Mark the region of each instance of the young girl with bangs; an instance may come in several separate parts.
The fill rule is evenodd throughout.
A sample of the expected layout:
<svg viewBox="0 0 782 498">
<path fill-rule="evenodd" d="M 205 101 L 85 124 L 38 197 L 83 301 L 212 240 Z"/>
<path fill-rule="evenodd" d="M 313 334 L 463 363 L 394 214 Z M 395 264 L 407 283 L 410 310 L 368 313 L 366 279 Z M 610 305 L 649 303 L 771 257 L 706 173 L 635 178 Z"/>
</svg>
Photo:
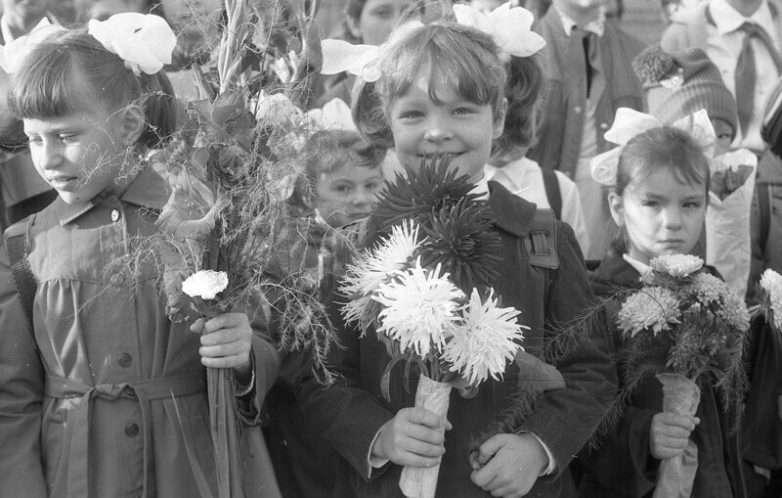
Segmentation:
<svg viewBox="0 0 782 498">
<path fill-rule="evenodd" d="M 507 366 L 503 380 L 482 382 L 475 398 L 467 399 L 452 391 L 447 421 L 414 404 L 413 392 L 408 391 L 400 368 L 390 376 L 390 403 L 382 397 L 380 383 L 390 356 L 372 328 L 359 341 L 359 332 L 342 326 L 340 340 L 344 347 L 334 352 L 333 366 L 344 379 L 324 389 L 306 379 L 300 398 L 313 424 L 342 457 L 335 496 L 384 497 L 402 496 L 398 484 L 402 466 L 428 467 L 441 463 L 436 497 L 536 496 L 571 496 L 574 490 L 567 463 L 591 435 L 614 392 L 614 374 L 604 349 L 603 331 L 598 325 L 587 339 L 557 359 L 555 364 L 566 380 L 566 388 L 545 392 L 520 425 L 488 439 L 480 448 L 481 469 L 473 470 L 468 457 L 471 441 L 486 429 L 503 411 L 512 408 L 511 396 L 523 382 L 514 363 Z M 557 335 L 553 326 L 573 320 L 581 310 L 594 306 L 580 252 L 571 228 L 551 219 L 545 251 L 525 246 L 524 241 L 537 216 L 536 207 L 483 177 L 494 140 L 502 134 L 506 111 L 505 86 L 507 77 L 498 47 L 487 34 L 459 24 L 431 24 L 393 34 L 379 62 L 380 78 L 373 87 L 366 85 L 353 106 L 361 129 L 369 139 L 393 146 L 400 161 L 408 170 L 418 168 L 423 158 L 433 154 L 449 155 L 454 169 L 470 178 L 477 192 L 489 199 L 493 228 L 501 239 L 502 271 L 497 279 L 488 283 L 500 294 L 504 306 L 513 306 L 522 312 L 518 320 L 528 327 L 523 344 L 527 352 L 545 360 L 545 349 Z"/>
<path fill-rule="evenodd" d="M 640 278 L 652 258 L 669 254 L 689 254 L 699 240 L 704 225 L 709 191 L 709 164 L 701 146 L 687 131 L 670 126 L 649 129 L 631 138 L 621 151 L 608 199 L 612 217 L 619 229 L 618 236 L 593 276 L 591 284 L 596 296 L 607 299 L 607 322 L 617 350 L 623 346 L 622 332 L 614 325 L 621 304 L 616 297 L 616 291 L 641 288 Z M 580 497 L 650 498 L 654 492 L 660 460 L 681 455 L 690 439 L 696 444 L 698 461 L 692 497 L 743 497 L 737 434 L 728 430 L 736 414 L 724 413 L 712 384 L 701 385 L 701 399 L 695 417 L 690 417 L 664 412 L 662 408 L 662 386 L 652 374 L 632 391 L 620 419 L 609 428 L 607 436 L 598 441 L 598 450 L 583 453 L 575 462 L 585 470 L 580 487 Z M 625 384 L 622 365 L 617 365 L 621 387 Z"/>
<path fill-rule="evenodd" d="M 13 77 L 9 101 L 13 113 L 23 121 L 35 169 L 59 194 L 50 207 L 10 228 L 0 258 L 0 437 L 0 496 L 49 497 L 157 496 L 198 497 L 203 486 L 216 493 L 215 461 L 211 441 L 204 366 L 234 368 L 237 390 L 236 410 L 246 425 L 246 436 L 257 422 L 265 393 L 276 374 L 278 356 L 262 331 L 262 324 L 237 311 L 192 325 L 170 322 L 156 264 L 143 264 L 138 279 L 115 265 L 133 252 L 138 240 L 157 234 L 156 217 L 168 199 L 167 184 L 142 158 L 173 132 L 175 117 L 174 98 L 162 69 L 164 55 L 151 63 L 149 50 L 140 61 L 129 49 L 123 59 L 106 47 L 121 47 L 125 40 L 100 38 L 91 30 L 58 30 L 35 45 Z M 268 462 L 256 446 L 249 473 L 254 480 L 249 492 L 278 497 Z M 121 14 L 107 21 L 169 35 L 173 49 L 174 35 L 160 17 L 144 16 L 140 27 L 132 14 Z"/>
</svg>

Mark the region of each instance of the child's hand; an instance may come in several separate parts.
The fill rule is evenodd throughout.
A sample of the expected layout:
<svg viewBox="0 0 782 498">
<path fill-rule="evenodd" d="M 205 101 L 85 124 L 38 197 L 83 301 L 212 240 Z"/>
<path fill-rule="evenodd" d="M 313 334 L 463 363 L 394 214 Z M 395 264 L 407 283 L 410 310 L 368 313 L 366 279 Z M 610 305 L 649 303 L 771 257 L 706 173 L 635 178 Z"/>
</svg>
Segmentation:
<svg viewBox="0 0 782 498">
<path fill-rule="evenodd" d="M 518 435 L 510 434 L 499 434 L 492 437 L 483 444 L 480 448 L 479 462 L 484 465 L 480 470 L 474 471 L 471 475 L 472 482 L 494 496 L 511 497 L 520 497 L 526 495 L 548 465 L 549 461 L 547 453 L 539 441 L 530 433 Z"/>
<path fill-rule="evenodd" d="M 650 446 L 650 453 L 654 458 L 661 459 L 674 457 L 682 454 L 688 443 L 691 432 L 700 421 L 698 417 L 688 417 L 666 412 L 660 412 L 653 416 L 650 426 L 650 432 L 649 436 Z"/>
<path fill-rule="evenodd" d="M 432 467 L 440 462 L 441 456 L 445 453 L 444 442 L 444 431 L 452 428 L 451 424 L 431 411 L 421 408 L 404 408 L 399 411 L 394 418 L 386 423 L 381 429 L 372 448 L 372 456 L 388 460 L 398 465 L 420 467 Z"/>
<path fill-rule="evenodd" d="M 239 374 L 246 373 L 250 366 L 250 355 L 253 332 L 246 314 L 240 313 L 224 313 L 209 320 L 199 319 L 190 327 L 191 331 L 202 334 L 200 338 L 201 346 L 199 353 L 202 358 L 202 364 L 208 367 L 219 368 L 235 368 Z"/>
</svg>

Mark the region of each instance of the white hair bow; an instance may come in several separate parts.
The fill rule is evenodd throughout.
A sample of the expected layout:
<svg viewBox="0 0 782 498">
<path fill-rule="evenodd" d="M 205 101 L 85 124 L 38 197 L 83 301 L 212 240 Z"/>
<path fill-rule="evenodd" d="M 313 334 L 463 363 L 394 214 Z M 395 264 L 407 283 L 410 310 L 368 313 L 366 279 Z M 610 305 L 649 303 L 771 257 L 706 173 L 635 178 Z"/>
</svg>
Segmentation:
<svg viewBox="0 0 782 498">
<path fill-rule="evenodd" d="M 379 65 L 382 52 L 392 44 L 401 39 L 412 31 L 423 26 L 422 22 L 415 20 L 411 20 L 401 25 L 394 30 L 387 41 L 380 46 L 360 44 L 352 44 L 343 40 L 327 39 L 321 41 L 322 59 L 322 67 L 320 73 L 328 75 L 346 72 L 360 77 L 366 82 L 376 82 L 381 76 Z"/>
<path fill-rule="evenodd" d="M 306 117 L 312 126 L 318 129 L 330 130 L 334 129 L 357 132 L 359 132 L 353 120 L 350 107 L 342 100 L 338 98 L 334 98 L 328 102 L 320 109 L 312 109 L 306 113 Z"/>
<path fill-rule="evenodd" d="M 487 14 L 471 6 L 459 4 L 453 6 L 453 11 L 459 24 L 469 26 L 479 30 L 489 35 L 500 49 L 501 58 L 506 62 L 511 55 L 519 57 L 530 57 L 545 47 L 546 43 L 543 37 L 531 30 L 534 18 L 531 12 L 521 7 L 511 7 L 510 3 L 506 2 Z"/>
<path fill-rule="evenodd" d="M 125 62 L 125 66 L 137 75 L 142 71 L 147 74 L 154 74 L 161 70 L 165 64 L 171 64 L 173 50 L 176 44 L 176 36 L 164 19 L 156 15 L 135 13 L 120 13 L 112 16 L 105 21 L 90 20 L 88 26 L 88 33 L 98 40 L 106 49 L 117 55 Z"/>
<path fill-rule="evenodd" d="M 636 136 L 650 129 L 667 126 L 656 117 L 628 108 L 619 108 L 612 126 L 604 135 L 606 140 L 620 146 L 595 156 L 590 162 L 591 174 L 594 181 L 605 186 L 615 186 L 617 172 L 620 155 L 628 142 Z M 670 125 L 690 134 L 698 145 L 702 148 L 705 156 L 709 159 L 713 157 L 716 138 L 711 121 L 706 110 L 701 110 L 678 120 Z"/>
<path fill-rule="evenodd" d="M 35 28 L 27 34 L 12 41 L 4 46 L 0 46 L 0 68 L 8 74 L 12 74 L 18 72 L 22 67 L 27 55 L 46 38 L 53 33 L 66 30 L 61 26 L 57 25 L 53 25 L 44 17 Z"/>
</svg>

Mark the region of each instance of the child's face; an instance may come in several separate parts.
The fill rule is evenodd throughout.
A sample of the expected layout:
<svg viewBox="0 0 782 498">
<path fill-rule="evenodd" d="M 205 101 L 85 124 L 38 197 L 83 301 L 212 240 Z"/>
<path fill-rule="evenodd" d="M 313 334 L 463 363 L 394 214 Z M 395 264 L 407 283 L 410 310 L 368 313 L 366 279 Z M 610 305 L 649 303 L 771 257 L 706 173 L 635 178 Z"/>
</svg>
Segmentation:
<svg viewBox="0 0 782 498">
<path fill-rule="evenodd" d="M 45 14 L 51 0 L 0 0 L 1 11 L 11 16 L 26 20 L 42 18 Z"/>
<path fill-rule="evenodd" d="M 732 126 L 724 120 L 719 118 L 710 119 L 716 136 L 715 151 L 715 156 L 721 155 L 730 151 L 734 131 Z"/>
<path fill-rule="evenodd" d="M 360 17 L 356 19 L 348 17 L 347 21 L 350 29 L 353 35 L 362 40 L 363 44 L 374 45 L 379 45 L 385 42 L 401 17 L 405 10 L 413 4 L 413 0 L 367 0 L 362 9 Z"/>
<path fill-rule="evenodd" d="M 415 82 L 405 94 L 398 97 L 392 102 L 389 111 L 390 121 L 397 157 L 403 166 L 417 168 L 424 156 L 436 154 L 449 154 L 452 158 L 451 167 L 477 180 L 482 174 L 484 166 L 489 162 L 493 140 L 499 137 L 502 132 L 504 121 L 504 110 L 499 118 L 494 120 L 494 113 L 490 104 L 479 105 L 466 99 L 445 85 L 436 92 L 439 102 L 435 102 L 428 96 L 428 83 L 426 78 L 417 76 Z"/>
<path fill-rule="evenodd" d="M 346 165 L 322 174 L 318 177 L 315 187 L 316 199 L 316 207 L 323 218 L 333 227 L 339 227 L 371 214 L 373 203 L 376 195 L 383 185 L 383 179 L 380 168 L 374 168 Z"/>
<path fill-rule="evenodd" d="M 111 114 L 100 106 L 85 106 L 84 111 L 61 117 L 41 119 L 24 119 L 24 131 L 28 138 L 32 161 L 38 172 L 57 192 L 66 204 L 86 203 L 100 193 L 117 189 L 130 142 L 127 133 L 123 112 Z"/>
<path fill-rule="evenodd" d="M 609 203 L 614 221 L 625 231 L 628 244 L 628 256 L 647 264 L 652 258 L 666 254 L 685 254 L 692 251 L 700 237 L 704 222 L 706 210 L 706 193 L 704 184 L 691 184 L 681 183 L 668 168 L 663 168 L 639 179 L 633 179 L 625 189 L 622 196 L 613 193 L 609 194 Z"/>
</svg>

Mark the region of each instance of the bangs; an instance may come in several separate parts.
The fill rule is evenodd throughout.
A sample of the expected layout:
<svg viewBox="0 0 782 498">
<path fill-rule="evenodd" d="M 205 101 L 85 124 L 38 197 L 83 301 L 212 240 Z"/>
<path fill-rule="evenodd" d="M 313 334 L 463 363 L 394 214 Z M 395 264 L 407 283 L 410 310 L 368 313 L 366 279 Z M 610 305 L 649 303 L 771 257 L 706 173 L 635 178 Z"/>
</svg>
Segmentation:
<svg viewBox="0 0 782 498">
<path fill-rule="evenodd" d="M 384 106 L 387 110 L 391 102 L 408 91 L 416 80 L 423 77 L 428 83 L 428 96 L 434 103 L 441 103 L 438 92 L 445 88 L 452 89 L 463 98 L 478 105 L 490 105 L 496 107 L 503 92 L 506 76 L 505 71 L 498 57 L 494 43 L 484 34 L 462 26 L 450 26 L 430 25 L 418 29 L 392 47 L 382 68 L 383 77 L 380 82 L 380 91 L 384 98 Z"/>
<path fill-rule="evenodd" d="M 54 49 L 37 57 L 35 50 L 28 59 L 33 61 L 14 76 L 12 87 L 8 97 L 9 109 L 18 118 L 44 119 L 68 115 L 80 111 L 91 98 L 87 93 L 88 84 L 78 76 L 73 59 L 64 50 Z"/>
</svg>

